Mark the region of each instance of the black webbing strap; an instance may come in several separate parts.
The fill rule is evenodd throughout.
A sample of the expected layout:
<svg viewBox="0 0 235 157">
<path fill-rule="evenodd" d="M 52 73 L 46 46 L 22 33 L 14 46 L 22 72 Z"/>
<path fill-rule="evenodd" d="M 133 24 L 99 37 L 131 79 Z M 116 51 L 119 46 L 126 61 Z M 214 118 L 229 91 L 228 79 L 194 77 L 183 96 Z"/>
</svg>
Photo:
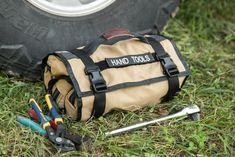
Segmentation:
<svg viewBox="0 0 235 157">
<path fill-rule="evenodd" d="M 90 80 L 94 95 L 95 99 L 94 98 L 94 103 L 92 113 L 92 117 L 93 115 L 96 119 L 97 118 L 103 115 L 105 108 L 106 96 L 105 91 L 106 93 L 107 89 L 106 83 L 101 73 L 99 68 L 93 61 L 86 53 L 87 52 L 83 52 L 83 50 L 79 50 L 75 49 L 76 50 L 69 51 L 81 59 L 85 66 L 85 71 L 86 75 L 88 75 Z"/>
<path fill-rule="evenodd" d="M 52 77 L 50 81 L 49 80 L 48 85 L 47 92 L 50 94 L 52 94 L 52 90 L 54 86 L 58 81 L 62 79 L 67 81 L 68 83 L 72 84 L 71 79 L 68 77 L 70 76 L 62 75 L 58 77 Z"/>
<path fill-rule="evenodd" d="M 176 65 L 175 64 L 170 57 L 165 51 L 160 42 L 155 39 L 151 37 L 146 38 L 148 39 L 149 43 L 153 48 L 156 53 L 156 56 L 161 63 L 163 69 L 166 76 L 167 76 L 168 80 L 168 84 L 169 88 L 167 94 L 163 97 L 162 101 L 167 101 L 172 99 L 176 93 L 180 90 L 178 76 L 179 76 L 179 72 Z"/>
<path fill-rule="evenodd" d="M 110 67 L 107 62 L 106 60 L 104 60 L 94 63 L 99 67 L 101 71 L 112 68 L 119 68 L 117 67 Z M 152 62 L 159 61 L 157 57 L 156 59 L 156 53 L 155 52 L 153 53 L 146 53 L 144 54 L 148 54 L 152 56 L 153 60 Z M 124 66 L 120 66 L 120 68 L 131 66 L 135 65 L 136 64 L 127 64 Z M 141 62 L 137 64 L 136 65 L 148 64 L 151 62 Z M 124 56 L 122 57 L 126 57 L 128 56 Z"/>
<path fill-rule="evenodd" d="M 65 66 L 69 75 L 69 77 L 74 88 L 75 93 L 76 91 L 77 101 L 77 119 L 75 120 L 79 121 L 81 120 L 82 114 L 82 108 L 83 104 L 82 99 L 82 91 L 81 93 L 80 87 L 74 75 L 72 67 L 70 63 L 69 62 L 70 59 L 74 58 L 74 55 L 71 53 L 65 52 L 61 51 L 63 52 L 56 52 L 54 55 L 58 56 L 61 59 Z"/>
<path fill-rule="evenodd" d="M 49 94 L 52 94 L 53 99 L 56 100 L 57 100 L 58 96 L 59 98 L 60 93 L 58 89 L 56 88 L 54 92 Z"/>
<path fill-rule="evenodd" d="M 116 31 L 121 31 L 117 29 L 115 29 L 108 32 L 107 32 L 102 35 L 88 44 L 88 45 L 83 48 L 83 51 L 86 52 L 87 55 L 91 55 L 94 51 L 95 52 L 98 47 L 102 44 L 106 44 L 111 45 L 118 42 L 119 41 L 135 38 L 137 38 L 141 41 L 145 43 L 147 43 L 147 39 L 142 35 L 137 33 L 129 32 L 129 31 L 124 29 L 124 31 L 128 34 L 119 34 L 118 36 L 118 33 L 112 37 L 113 36 L 111 35 L 111 37 L 107 37 L 108 34 L 111 34 L 115 32 Z M 123 31 L 123 29 L 120 30 Z"/>
</svg>

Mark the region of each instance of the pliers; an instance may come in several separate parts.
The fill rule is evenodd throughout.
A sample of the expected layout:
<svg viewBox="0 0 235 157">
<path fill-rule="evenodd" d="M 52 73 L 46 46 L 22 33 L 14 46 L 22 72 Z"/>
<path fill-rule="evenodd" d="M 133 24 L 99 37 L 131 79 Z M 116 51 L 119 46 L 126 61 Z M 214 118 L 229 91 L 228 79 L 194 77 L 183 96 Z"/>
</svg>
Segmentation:
<svg viewBox="0 0 235 157">
<path fill-rule="evenodd" d="M 90 141 L 88 137 L 81 137 L 77 135 L 72 134 L 67 130 L 65 125 L 64 124 L 62 119 L 58 113 L 57 112 L 55 107 L 55 103 L 51 95 L 49 94 L 48 93 L 45 97 L 46 101 L 50 111 L 51 116 L 54 118 L 54 122 L 56 126 L 57 124 L 56 132 L 57 136 L 63 137 L 70 140 L 74 143 L 76 147 L 78 147 L 84 142 Z"/>
<path fill-rule="evenodd" d="M 49 94 L 45 96 L 46 101 L 51 115 L 54 120 L 55 124 L 57 125 L 57 129 L 55 131 L 52 127 L 49 121 L 44 114 L 43 114 L 41 109 L 37 103 L 34 99 L 30 99 L 30 103 L 34 111 L 35 111 L 39 121 L 41 124 L 43 129 L 45 129 L 48 137 L 51 142 L 56 146 L 59 151 L 66 152 L 72 151 L 76 150 L 76 147 L 80 146 L 82 142 L 82 138 L 79 136 L 70 134 L 66 129 L 65 124 L 64 126 L 63 121 L 59 114 L 57 112 L 54 104 L 55 104 L 52 97 Z"/>
</svg>

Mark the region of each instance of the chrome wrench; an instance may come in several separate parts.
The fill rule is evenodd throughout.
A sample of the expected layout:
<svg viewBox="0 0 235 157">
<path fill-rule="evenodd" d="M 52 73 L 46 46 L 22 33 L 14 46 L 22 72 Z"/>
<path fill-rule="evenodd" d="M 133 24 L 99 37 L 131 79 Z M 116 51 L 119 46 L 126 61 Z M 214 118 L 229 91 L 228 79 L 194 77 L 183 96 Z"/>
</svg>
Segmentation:
<svg viewBox="0 0 235 157">
<path fill-rule="evenodd" d="M 127 132 L 141 128 L 151 125 L 155 124 L 159 124 L 164 121 L 175 118 L 184 117 L 186 116 L 190 118 L 194 121 L 196 121 L 200 119 L 200 108 L 196 105 L 192 105 L 187 107 L 186 107 L 180 111 L 176 113 L 166 116 L 165 116 L 161 118 L 148 121 L 146 121 L 135 124 L 121 128 L 116 129 L 105 133 L 106 136 L 112 136 L 123 133 Z"/>
</svg>

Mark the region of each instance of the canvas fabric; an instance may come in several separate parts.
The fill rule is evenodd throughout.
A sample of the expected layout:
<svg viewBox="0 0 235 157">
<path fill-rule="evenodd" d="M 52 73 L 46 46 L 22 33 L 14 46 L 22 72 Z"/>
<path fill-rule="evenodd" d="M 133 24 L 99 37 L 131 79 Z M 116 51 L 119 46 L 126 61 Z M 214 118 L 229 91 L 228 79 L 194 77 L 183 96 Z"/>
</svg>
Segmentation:
<svg viewBox="0 0 235 157">
<path fill-rule="evenodd" d="M 164 96 L 168 93 L 169 85 L 167 77 L 160 61 L 156 61 L 149 63 L 117 67 L 107 68 L 101 71 L 100 72 L 104 79 L 108 88 L 111 88 L 105 92 L 105 107 L 103 115 L 113 110 L 135 111 L 149 105 L 155 105 L 159 104 Z M 94 92 L 91 87 L 91 82 L 88 76 L 84 70 L 86 67 L 81 59 L 69 51 L 60 51 L 50 55 L 46 58 L 44 74 L 43 76 L 46 89 L 49 89 L 48 85 L 52 78 L 56 80 L 50 92 L 58 104 L 59 108 L 64 110 L 68 116 L 75 120 L 79 120 L 85 121 L 91 118 L 95 99 Z M 88 56 L 96 63 L 110 59 L 121 58 L 126 56 L 133 57 L 145 54 L 154 54 L 155 51 L 151 45 L 143 42 L 136 38 L 121 40 L 111 44 L 102 44 L 92 53 Z M 174 43 L 170 40 L 161 36 L 153 36 L 161 45 L 176 66 L 179 73 L 178 77 L 179 89 L 181 89 L 186 79 L 189 75 L 189 70 L 186 64 Z M 79 86 L 79 92 L 74 87 L 74 80 Z M 143 57 L 139 57 L 139 61 L 143 61 Z M 78 119 L 78 114 L 80 111 L 80 118 Z M 71 70 L 67 70 L 69 66 Z M 66 57 L 62 57 L 60 56 L 68 56 Z M 111 87 L 117 87 L 116 89 Z"/>
</svg>

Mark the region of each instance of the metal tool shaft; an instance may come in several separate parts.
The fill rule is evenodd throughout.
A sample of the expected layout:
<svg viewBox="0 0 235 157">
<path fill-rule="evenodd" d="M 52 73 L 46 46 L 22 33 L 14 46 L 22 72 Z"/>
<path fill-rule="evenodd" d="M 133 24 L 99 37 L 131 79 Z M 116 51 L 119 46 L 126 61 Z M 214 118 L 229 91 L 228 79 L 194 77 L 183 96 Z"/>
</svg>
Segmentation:
<svg viewBox="0 0 235 157">
<path fill-rule="evenodd" d="M 148 121 L 146 121 L 139 123 L 135 124 L 125 127 L 117 129 L 116 129 L 112 131 L 105 133 L 106 136 L 115 135 L 126 132 L 134 130 L 145 127 L 151 125 L 155 124 L 159 124 L 161 122 L 171 119 L 180 117 L 185 116 L 192 114 L 199 113 L 200 111 L 199 107 L 197 105 L 194 105 L 187 107 L 180 111 L 174 114 L 166 116 L 161 118 Z"/>
</svg>

